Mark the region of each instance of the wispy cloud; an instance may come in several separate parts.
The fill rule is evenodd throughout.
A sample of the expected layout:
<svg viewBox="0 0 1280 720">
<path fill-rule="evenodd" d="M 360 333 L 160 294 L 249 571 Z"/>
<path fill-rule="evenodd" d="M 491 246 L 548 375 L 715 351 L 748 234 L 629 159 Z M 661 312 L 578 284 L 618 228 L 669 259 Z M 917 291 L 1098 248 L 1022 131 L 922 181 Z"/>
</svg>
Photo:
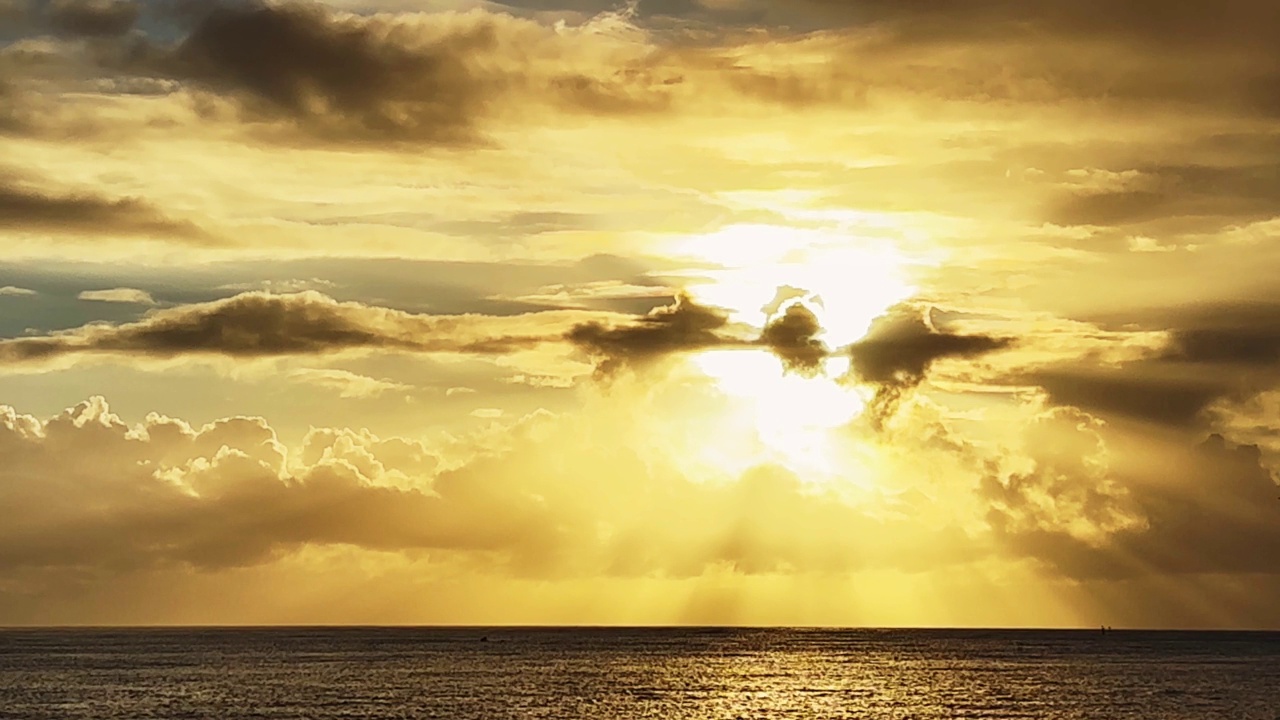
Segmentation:
<svg viewBox="0 0 1280 720">
<path fill-rule="evenodd" d="M 100 290 L 87 290 L 78 294 L 77 298 L 81 300 L 112 303 L 147 305 L 156 305 L 156 302 L 149 292 L 134 288 L 113 288 Z"/>
</svg>

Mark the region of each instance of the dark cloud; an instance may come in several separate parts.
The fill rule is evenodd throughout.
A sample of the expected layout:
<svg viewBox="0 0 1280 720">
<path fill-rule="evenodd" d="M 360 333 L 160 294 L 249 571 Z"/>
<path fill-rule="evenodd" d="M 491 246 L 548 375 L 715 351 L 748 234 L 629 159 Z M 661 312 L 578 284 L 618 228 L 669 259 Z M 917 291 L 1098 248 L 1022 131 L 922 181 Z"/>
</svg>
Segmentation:
<svg viewBox="0 0 1280 720">
<path fill-rule="evenodd" d="M 1203 225 L 1212 230 L 1253 220 L 1267 220 L 1280 213 L 1280 166 L 1272 164 L 1257 166 L 1214 167 L 1193 165 L 1177 166 L 1140 167 L 1129 171 L 1136 175 L 1139 187 L 1117 190 L 1072 192 L 1050 204 L 1045 211 L 1045 220 L 1060 225 L 1120 226 L 1175 221 L 1185 230 L 1189 223 Z"/>
<path fill-rule="evenodd" d="M 470 70 L 466 57 L 497 50 L 498 36 L 493 24 L 484 22 L 436 37 L 378 18 L 339 17 L 317 5 L 300 3 L 275 4 L 243 2 L 218 4 L 203 14 L 190 32 L 174 50 L 160 52 L 150 61 L 158 69 L 235 100 L 250 117 L 296 124 L 301 130 L 317 137 L 342 140 L 417 141 L 444 144 L 466 144 L 478 139 L 473 123 L 493 88 Z"/>
<path fill-rule="evenodd" d="M 192 355 L 218 355 L 234 357 L 266 357 L 380 349 L 431 353 L 506 354 L 548 343 L 568 342 L 593 359 L 602 378 L 625 368 L 637 368 L 675 354 L 719 348 L 767 349 L 782 359 L 787 370 L 809 374 L 819 373 L 829 350 L 815 337 L 821 330 L 815 315 L 802 305 L 791 306 L 755 339 L 746 338 L 747 328 L 732 326 L 724 309 L 700 305 L 684 295 L 673 304 L 636 315 L 585 309 L 554 309 L 508 315 L 456 315 L 422 314 L 352 302 L 340 302 L 316 291 L 282 294 L 251 290 L 229 298 L 150 311 L 138 321 L 116 324 L 92 323 L 59 332 L 0 340 L 0 361 L 35 363 L 76 355 L 105 354 L 158 359 Z"/>
<path fill-rule="evenodd" d="M 1052 103 L 1073 99 L 1122 111 L 1195 109 L 1212 114 L 1273 118 L 1280 114 L 1280 51 L 1272 39 L 1280 34 L 1280 12 L 1267 0 L 1230 0 L 1222 6 L 1190 0 L 1138 0 L 1122 3 L 1105 0 L 1050 0 L 1022 3 L 994 0 L 961 3 L 942 0 L 916 2 L 832 0 L 761 0 L 769 9 L 760 19 L 777 35 L 823 30 L 809 37 L 845 39 L 840 60 L 817 72 L 744 69 L 727 80 L 748 95 L 795 106 L 818 104 L 858 105 L 877 101 L 884 92 L 904 91 L 954 101 Z"/>
<path fill-rule="evenodd" d="M 1280 305 L 1267 299 L 1251 302 L 1189 306 L 1134 313 L 1130 316 L 1107 315 L 1091 319 L 1104 325 L 1134 330 L 1168 332 L 1166 347 L 1146 357 L 1117 365 L 1100 365 L 1090 359 L 1044 368 L 1021 376 L 1019 380 L 1043 386 L 1054 404 L 1078 407 L 1099 415 L 1119 417 L 1178 428 L 1194 427 L 1206 420 L 1204 412 L 1221 400 L 1242 400 L 1280 384 Z"/>
<path fill-rule="evenodd" d="M 970 358 L 1008 347 L 1011 343 L 1009 339 L 978 335 L 965 335 L 940 332 L 929 325 L 918 308 L 905 306 L 895 309 L 876 321 L 866 337 L 850 347 L 854 370 L 861 379 L 875 383 L 900 383 L 917 384 L 922 380 L 932 364 L 944 358 Z"/>
<path fill-rule="evenodd" d="M 1070 367 L 1057 367 L 1028 374 L 1027 379 L 1045 389 L 1054 405 L 1076 407 L 1101 416 L 1117 416 L 1134 420 L 1178 427 L 1193 426 L 1201 420 L 1203 411 L 1233 390 L 1231 381 L 1200 374 L 1172 373 L 1148 362 L 1110 369 Z"/>
<path fill-rule="evenodd" d="M 762 333 L 760 343 L 768 348 L 783 361 L 786 370 L 814 376 L 822 371 L 824 360 L 830 355 L 830 351 L 822 341 L 816 338 L 822 329 L 817 316 L 801 303 L 794 303 L 787 307 L 783 314 L 767 324 Z"/>
<path fill-rule="evenodd" d="M 355 303 L 342 303 L 312 291 L 294 294 L 244 293 L 224 300 L 153 311 L 137 322 L 115 325 L 94 324 L 51 335 L 0 340 L 0 357 L 9 362 L 32 362 L 79 354 L 121 354 L 136 357 L 166 358 L 187 355 L 216 355 L 244 357 L 321 354 L 349 350 L 370 349 L 491 354 L 508 353 L 552 340 L 582 314 L 552 312 L 514 318 L 419 315 Z"/>
<path fill-rule="evenodd" d="M 600 78 L 578 73 L 561 75 L 550 79 L 549 88 L 558 104 L 567 108 L 596 115 L 628 115 L 660 112 L 669 109 L 672 99 L 669 89 L 684 83 L 684 77 L 674 73 L 657 73 L 642 66 L 618 69 L 611 76 Z"/>
<path fill-rule="evenodd" d="M 344 14 L 312 2 L 269 3 L 250 0 L 219 3 L 185 13 L 191 31 L 175 45 L 140 44 L 124 64 L 130 72 L 176 78 L 211 97 L 231 101 L 242 120 L 265 123 L 323 141 L 346 143 L 419 143 L 448 146 L 484 145 L 490 142 L 480 126 L 503 102 L 548 106 L 572 112 L 605 115 L 645 113 L 665 110 L 683 77 L 643 59 L 576 72 L 553 61 L 572 52 L 552 40 L 537 48 L 529 46 L 531 28 L 506 15 L 484 14 L 428 20 L 386 14 L 366 16 Z M 217 103 L 202 105 L 217 113 Z"/>
<path fill-rule="evenodd" d="M 930 324 L 919 308 L 905 305 L 893 309 L 875 322 L 866 337 L 851 346 L 848 350 L 852 359 L 852 371 L 861 380 L 879 387 L 869 410 L 874 421 L 881 422 L 894 412 L 903 394 L 923 382 L 930 368 L 939 360 L 973 358 L 1009 347 L 1012 343 L 1011 339 L 982 335 L 966 335 L 939 331 Z"/>
<path fill-rule="evenodd" d="M 15 28 L 22 28 L 28 20 L 29 16 L 29 10 L 27 0 L 0 0 L 0 21 L 4 22 L 8 25 Z"/>
<path fill-rule="evenodd" d="M 32 125 L 24 107 L 19 103 L 25 104 L 25 97 L 2 76 L 0 76 L 0 135 L 25 135 L 31 133 Z"/>
<path fill-rule="evenodd" d="M 133 198 L 110 199 L 89 193 L 57 194 L 4 183 L 4 178 L 0 176 L 0 228 L 21 231 L 34 231 L 88 235 L 139 235 L 162 239 L 173 239 L 191 242 L 206 243 L 213 241 L 209 235 L 192 223 L 169 218 L 161 211 L 141 199 Z"/>
<path fill-rule="evenodd" d="M 1168 444 L 1140 473 L 1116 474 L 1103 481 L 1089 473 L 1034 472 L 1000 480 L 989 479 L 983 489 L 993 504 L 990 519 L 1001 540 L 1018 554 L 1035 556 L 1075 579 L 1116 578 L 1160 574 L 1280 574 L 1280 491 L 1271 472 L 1262 463 L 1259 448 L 1251 445 L 1233 446 L 1217 434 L 1191 447 Z M 1055 523 L 1036 515 L 1071 493 L 1091 497 L 1095 515 L 1103 514 L 1108 506 L 1129 516 L 1131 521 L 1100 538 L 1079 537 L 1065 530 L 1066 517 Z M 1096 488 L 1109 485 L 1113 494 L 1104 498 Z"/>
<path fill-rule="evenodd" d="M 579 325 L 566 334 L 565 338 L 595 359 L 599 375 L 606 376 L 624 368 L 640 366 L 670 355 L 684 352 L 731 346 L 745 346 L 744 342 L 724 334 L 729 328 L 728 316 L 722 309 L 699 305 L 687 296 L 680 296 L 673 305 L 657 309 L 642 317 L 632 324 L 611 326 L 595 322 Z"/>
<path fill-rule="evenodd" d="M 68 35 L 90 37 L 107 37 L 120 36 L 129 32 L 140 17 L 141 5 L 133 0 L 52 0 L 46 11 L 48 24 L 57 32 Z"/>
<path fill-rule="evenodd" d="M 1122 4 L 1103 0 L 1048 0 L 1031 4 L 994 0 L 959 3 L 948 0 L 920 0 L 905 3 L 892 0 L 806 0 L 798 5 L 837 13 L 827 16 L 861 24 L 880 25 L 912 38 L 969 40 L 1010 38 L 1010 34 L 1027 37 L 1045 34 L 1088 39 L 1100 38 L 1148 44 L 1150 48 L 1176 49 L 1209 46 L 1225 48 L 1245 46 L 1269 47 L 1280 26 L 1280 10 L 1268 0 L 1228 0 L 1210 5 L 1194 0 L 1131 0 Z"/>
<path fill-rule="evenodd" d="M 1171 342 L 1160 359 L 1190 363 L 1217 363 L 1244 369 L 1280 370 L 1280 303 L 1259 301 L 1186 310 L 1171 332 Z"/>
</svg>

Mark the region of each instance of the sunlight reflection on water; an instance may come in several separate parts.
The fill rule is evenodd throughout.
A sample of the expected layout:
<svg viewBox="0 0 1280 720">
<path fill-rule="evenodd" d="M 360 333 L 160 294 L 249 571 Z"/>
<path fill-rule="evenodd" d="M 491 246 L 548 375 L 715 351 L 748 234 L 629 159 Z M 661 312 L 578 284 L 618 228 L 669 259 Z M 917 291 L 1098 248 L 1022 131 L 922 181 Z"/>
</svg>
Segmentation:
<svg viewBox="0 0 1280 720">
<path fill-rule="evenodd" d="M 260 630 L 66 630 L 0 631 L 0 717 L 27 718 L 528 718 L 668 718 L 676 720 L 747 718 L 1129 718 L 1267 720 L 1280 719 L 1280 634 L 1134 633 L 760 630 L 264 629 Z"/>
</svg>

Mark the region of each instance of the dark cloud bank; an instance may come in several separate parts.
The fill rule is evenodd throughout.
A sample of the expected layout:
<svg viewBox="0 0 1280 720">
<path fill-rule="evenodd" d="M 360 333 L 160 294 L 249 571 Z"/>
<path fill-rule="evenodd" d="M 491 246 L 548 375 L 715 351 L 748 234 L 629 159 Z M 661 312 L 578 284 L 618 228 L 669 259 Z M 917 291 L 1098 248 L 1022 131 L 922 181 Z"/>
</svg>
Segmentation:
<svg viewBox="0 0 1280 720">
<path fill-rule="evenodd" d="M 1250 302 L 1214 303 L 1162 310 L 1136 312 L 1131 316 L 1112 315 L 1088 318 L 1102 325 L 1168 333 L 1167 346 L 1150 356 L 1116 366 L 1091 365 L 1087 360 L 1043 368 L 1026 374 L 1023 378 L 1046 389 L 1053 401 L 1099 414 L 1177 428 L 1205 426 L 1205 411 L 1220 401 L 1242 401 L 1280 384 L 1280 303 L 1265 298 Z"/>
<path fill-rule="evenodd" d="M 375 350 L 503 355 L 549 343 L 570 343 L 595 363 L 598 377 L 604 380 L 622 371 L 641 370 L 669 356 L 712 349 L 767 350 L 782 360 L 784 371 L 812 375 L 822 372 L 824 361 L 835 353 L 849 353 L 855 379 L 878 387 L 873 414 L 881 420 L 892 414 L 903 394 L 919 385 L 936 362 L 947 359 L 970 359 L 1009 347 L 1010 339 L 942 332 L 927 324 L 919 307 L 899 306 L 876 322 L 868 336 L 848 348 L 831 351 L 820 341 L 821 327 L 816 314 L 797 302 L 778 313 L 755 338 L 748 329 L 734 326 L 723 309 L 701 305 L 682 295 L 674 303 L 640 316 L 551 310 L 510 318 L 479 315 L 451 316 L 416 314 L 356 303 L 341 303 L 314 291 L 292 294 L 249 292 L 218 301 L 154 310 L 138 321 L 116 325 L 92 324 L 55 334 L 0 340 L 0 359 L 13 363 L 36 363 L 77 355 L 108 355 L 161 359 L 185 356 L 265 357 Z"/>
<path fill-rule="evenodd" d="M 141 3 L 130 0 L 50 0 L 45 11 L 46 19 L 51 28 L 62 34 L 85 37 L 114 37 L 123 35 L 130 31 L 141 16 Z"/>
<path fill-rule="evenodd" d="M 0 229 L 49 232 L 77 236 L 104 234 L 152 237 L 203 244 L 215 242 L 214 238 L 193 223 L 172 218 L 145 201 L 137 198 L 110 199 L 93 193 L 56 193 L 38 190 L 21 184 L 7 183 L 0 175 Z"/>
</svg>

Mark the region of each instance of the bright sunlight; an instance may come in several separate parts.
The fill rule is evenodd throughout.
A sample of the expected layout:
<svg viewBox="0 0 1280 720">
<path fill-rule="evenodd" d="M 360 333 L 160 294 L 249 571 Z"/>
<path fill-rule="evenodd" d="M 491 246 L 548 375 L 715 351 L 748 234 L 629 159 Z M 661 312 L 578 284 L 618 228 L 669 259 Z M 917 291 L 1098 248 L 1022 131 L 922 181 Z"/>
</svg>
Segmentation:
<svg viewBox="0 0 1280 720">
<path fill-rule="evenodd" d="M 865 485 L 864 466 L 847 442 L 839 442 L 836 431 L 858 417 L 867 402 L 859 390 L 839 381 L 849 370 L 849 360 L 837 351 L 864 336 L 875 318 L 916 291 L 905 278 L 906 260 L 890 245 L 870 240 L 852 244 L 849 237 L 831 232 L 764 225 L 735 225 L 712 234 L 683 238 L 674 250 L 694 261 L 719 267 L 688 273 L 686 291 L 699 302 L 729 310 L 731 320 L 759 329 L 798 302 L 818 316 L 823 329 L 819 337 L 834 353 L 815 378 L 785 372 L 782 363 L 770 353 L 735 350 L 704 352 L 690 359 L 696 369 L 714 380 L 721 391 L 734 400 L 734 407 L 749 415 L 765 452 L 764 460 L 786 467 L 808 482 L 827 484 L 838 478 Z"/>
</svg>

